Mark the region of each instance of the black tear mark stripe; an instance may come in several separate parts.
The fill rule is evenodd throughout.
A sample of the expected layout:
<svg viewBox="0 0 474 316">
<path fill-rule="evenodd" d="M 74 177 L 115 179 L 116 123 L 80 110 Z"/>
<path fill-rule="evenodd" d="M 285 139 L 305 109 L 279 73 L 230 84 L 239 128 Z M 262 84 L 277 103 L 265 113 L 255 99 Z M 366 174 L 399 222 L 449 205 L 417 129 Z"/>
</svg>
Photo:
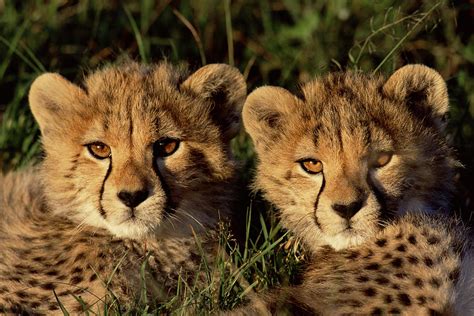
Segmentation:
<svg viewBox="0 0 474 316">
<path fill-rule="evenodd" d="M 317 196 L 314 207 L 314 220 L 317 227 L 321 230 L 323 230 L 321 225 L 318 219 L 317 212 L 317 211 L 319 204 L 319 200 L 321 195 L 324 190 L 325 186 L 325 180 L 324 176 L 322 176 L 323 178 L 322 182 L 321 187 Z"/>
<path fill-rule="evenodd" d="M 158 177 L 160 181 L 161 186 L 165 194 L 165 200 L 164 207 L 165 215 L 167 214 L 171 214 L 175 212 L 176 206 L 173 202 L 171 198 L 170 189 L 163 176 L 160 172 L 158 166 L 157 160 L 160 158 L 154 157 L 153 162 L 153 169 L 155 173 Z"/>
<path fill-rule="evenodd" d="M 381 219 L 389 219 L 391 214 L 390 215 L 390 211 L 388 208 L 388 204 L 385 197 L 384 193 L 380 190 L 378 188 L 375 184 L 369 173 L 367 175 L 367 182 L 377 201 L 380 206 L 380 215 Z"/>
<path fill-rule="evenodd" d="M 112 157 L 109 157 L 109 159 L 110 163 L 103 181 L 100 192 L 99 203 L 99 211 L 102 217 L 105 219 L 107 214 L 103 208 L 102 203 L 103 195 L 105 188 L 105 184 L 112 170 Z"/>
</svg>

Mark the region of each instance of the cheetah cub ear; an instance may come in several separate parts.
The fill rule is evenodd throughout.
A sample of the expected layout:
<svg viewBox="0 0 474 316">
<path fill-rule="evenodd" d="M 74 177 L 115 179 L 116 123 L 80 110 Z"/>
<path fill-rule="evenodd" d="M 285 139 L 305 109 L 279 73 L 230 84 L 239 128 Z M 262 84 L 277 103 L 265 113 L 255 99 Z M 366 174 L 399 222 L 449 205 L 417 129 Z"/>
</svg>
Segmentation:
<svg viewBox="0 0 474 316">
<path fill-rule="evenodd" d="M 209 101 L 211 106 L 210 111 L 211 118 L 214 123 L 218 125 L 222 133 L 224 141 L 229 141 L 240 131 L 240 120 L 242 108 L 247 94 L 245 80 L 242 74 L 234 67 L 223 64 L 209 64 L 199 69 L 184 81 L 179 88 L 190 91 Z"/>
<path fill-rule="evenodd" d="M 269 86 L 264 86 L 255 90 L 248 96 L 243 109 L 243 122 L 246 130 L 251 137 L 257 150 L 264 150 L 268 144 L 275 141 L 290 122 L 289 117 L 301 100 L 284 88 Z"/>
<path fill-rule="evenodd" d="M 404 103 L 409 107 L 413 114 L 423 119 L 429 119 L 439 128 L 443 128 L 443 116 L 448 112 L 448 96 L 446 84 L 444 80 L 439 73 L 432 69 L 423 65 L 413 64 L 415 65 L 407 65 L 397 70 L 387 81 L 383 87 L 383 91 L 388 97 Z"/>
<path fill-rule="evenodd" d="M 84 90 L 70 82 L 66 79 L 58 74 L 52 73 L 47 73 L 38 77 L 32 84 L 29 94 L 29 103 L 32 112 L 39 125 L 41 131 L 43 135 L 48 134 L 51 132 L 57 133 L 61 133 L 65 126 L 72 126 L 71 120 L 76 116 L 70 114 L 78 113 L 85 102 L 86 94 Z"/>
</svg>

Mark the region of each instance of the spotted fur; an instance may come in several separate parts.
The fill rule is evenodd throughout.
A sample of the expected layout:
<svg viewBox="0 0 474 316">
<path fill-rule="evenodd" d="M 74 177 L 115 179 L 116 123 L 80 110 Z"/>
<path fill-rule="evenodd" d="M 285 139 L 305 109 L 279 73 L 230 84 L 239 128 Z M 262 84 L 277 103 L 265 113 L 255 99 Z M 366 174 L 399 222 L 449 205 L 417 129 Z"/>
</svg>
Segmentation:
<svg viewBox="0 0 474 316">
<path fill-rule="evenodd" d="M 43 74 L 33 82 L 29 96 L 31 109 L 40 126 L 45 157 L 39 167 L 0 177 L 0 254 L 0 312 L 45 314 L 60 313 L 53 291 L 68 310 L 74 313 L 83 308 L 73 295 L 83 299 L 87 307 L 99 309 L 106 297 L 117 297 L 129 305 L 139 297 L 143 282 L 140 270 L 146 259 L 146 288 L 152 297 L 163 300 L 175 290 L 178 274 L 185 279 L 197 270 L 201 254 L 196 245 L 194 234 L 203 238 L 202 247 L 211 254 L 216 243 L 204 237 L 217 226 L 218 220 L 228 217 L 235 199 L 235 163 L 231 157 L 229 142 L 239 129 L 241 108 L 247 94 L 243 77 L 234 67 L 218 64 L 205 66 L 189 76 L 186 71 L 164 63 L 148 66 L 129 63 L 104 69 L 88 75 L 81 87 L 71 83 L 57 74 Z M 157 153 L 157 145 L 169 139 L 179 141 L 177 149 L 167 157 Z M 110 147 L 111 155 L 98 160 L 88 146 L 99 142 Z"/>
<path fill-rule="evenodd" d="M 430 311 L 443 313 L 455 310 L 461 314 L 472 312 L 474 295 L 472 267 L 471 251 L 450 220 L 436 221 L 427 216 L 409 215 L 418 212 L 429 214 L 449 213 L 449 203 L 453 189 L 453 168 L 456 164 L 443 135 L 445 116 L 448 110 L 448 96 L 445 82 L 436 71 L 421 65 L 409 65 L 400 69 L 387 79 L 353 72 L 335 73 L 314 80 L 303 86 L 300 98 L 279 87 L 261 87 L 250 94 L 243 109 L 244 125 L 254 142 L 259 159 L 255 185 L 278 208 L 282 224 L 300 238 L 314 256 L 300 286 L 280 291 L 273 302 L 294 302 L 303 309 L 324 314 L 371 314 L 401 313 L 422 315 Z M 462 270 L 462 282 L 448 276 Z M 255 310 L 266 307 L 260 303 L 254 305 Z"/>
</svg>

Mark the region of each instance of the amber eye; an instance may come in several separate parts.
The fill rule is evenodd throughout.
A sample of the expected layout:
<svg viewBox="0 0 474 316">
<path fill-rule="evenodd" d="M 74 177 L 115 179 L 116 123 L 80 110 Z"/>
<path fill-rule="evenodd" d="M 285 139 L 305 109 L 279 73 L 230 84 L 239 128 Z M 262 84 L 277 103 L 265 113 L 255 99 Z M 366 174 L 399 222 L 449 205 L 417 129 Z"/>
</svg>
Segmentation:
<svg viewBox="0 0 474 316">
<path fill-rule="evenodd" d="M 389 152 L 379 152 L 377 156 L 375 161 L 374 162 L 374 167 L 377 168 L 383 167 L 387 165 L 390 162 L 393 155 L 393 153 Z"/>
<path fill-rule="evenodd" d="M 323 169 L 323 165 L 322 162 L 314 159 L 307 159 L 299 161 L 299 162 L 304 171 L 310 174 L 316 174 L 320 173 Z"/>
<path fill-rule="evenodd" d="M 166 157 L 172 155 L 179 147 L 180 142 L 178 139 L 170 138 L 164 138 L 157 141 L 154 146 L 154 153 L 156 157 Z"/>
<path fill-rule="evenodd" d="M 90 144 L 86 145 L 89 152 L 92 156 L 98 159 L 103 159 L 107 158 L 111 156 L 111 148 L 107 145 L 101 142 L 95 142 Z"/>
</svg>

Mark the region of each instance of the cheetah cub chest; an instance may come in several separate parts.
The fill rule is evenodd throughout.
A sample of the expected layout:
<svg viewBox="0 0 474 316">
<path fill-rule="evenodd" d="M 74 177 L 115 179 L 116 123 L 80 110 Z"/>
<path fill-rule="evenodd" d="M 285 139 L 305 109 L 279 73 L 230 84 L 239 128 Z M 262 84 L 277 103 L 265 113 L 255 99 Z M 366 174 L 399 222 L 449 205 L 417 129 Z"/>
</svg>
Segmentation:
<svg viewBox="0 0 474 316">
<path fill-rule="evenodd" d="M 99 307 L 117 297 L 129 305 L 146 289 L 154 298 L 165 299 L 176 287 L 178 276 L 184 278 L 197 269 L 201 252 L 196 247 L 194 234 L 204 237 L 202 248 L 211 252 L 215 244 L 205 240 L 204 233 L 217 227 L 218 220 L 229 215 L 234 199 L 235 162 L 231 159 L 229 142 L 239 129 L 241 108 L 246 95 L 244 78 L 235 68 L 218 64 L 205 66 L 191 75 L 166 63 L 150 66 L 130 63 L 98 71 L 88 76 L 80 87 L 56 74 L 44 74 L 33 82 L 29 96 L 31 109 L 40 127 L 45 158 L 39 167 L 0 177 L 0 211 L 2 215 L 0 227 L 0 312 L 44 314 L 59 312 L 58 300 L 70 311 Z"/>
<path fill-rule="evenodd" d="M 355 275 L 371 285 L 357 290 L 367 289 L 365 300 L 380 300 L 381 304 L 373 307 L 375 313 L 388 311 L 382 303 L 381 291 L 401 305 L 392 307 L 395 312 L 416 303 L 415 298 L 404 292 L 397 292 L 400 286 L 396 283 L 410 274 L 409 283 L 419 279 L 429 285 L 424 275 L 431 275 L 429 264 L 418 258 L 421 268 L 405 271 L 400 266 L 419 251 L 432 259 L 443 249 L 465 249 L 467 244 L 457 237 L 456 224 L 446 231 L 443 220 L 432 222 L 429 216 L 421 216 L 414 219 L 398 220 L 417 212 L 429 214 L 448 212 L 453 186 L 453 168 L 456 163 L 443 136 L 445 115 L 448 109 L 448 96 L 445 82 L 437 72 L 422 65 L 409 65 L 400 69 L 387 79 L 349 72 L 331 74 L 308 83 L 302 87 L 302 97 L 297 97 L 284 89 L 275 87 L 261 87 L 249 95 L 243 110 L 244 124 L 254 143 L 258 155 L 257 174 L 254 185 L 278 208 L 282 224 L 300 238 L 315 257 L 303 282 L 301 296 L 312 293 L 300 303 L 315 302 L 321 312 L 328 312 L 323 305 L 331 306 L 333 312 L 370 312 L 356 307 L 361 302 L 348 299 L 356 294 L 345 294 L 341 284 Z M 409 227 L 434 227 L 447 244 L 442 247 L 434 243 L 421 245 L 401 244 L 385 257 L 380 248 L 373 244 L 375 236 L 386 235 L 384 239 L 396 239 L 390 231 Z M 450 299 L 459 295 L 453 291 L 457 280 L 446 277 L 471 259 L 464 251 L 454 251 L 435 269 L 444 276 L 433 276 L 432 285 L 425 290 L 448 299 L 434 309 L 440 311 L 450 304 Z M 371 268 L 382 267 L 395 276 L 386 282 L 365 275 Z M 347 254 L 348 249 L 366 255 L 359 258 Z M 318 257 L 329 248 L 332 255 Z M 327 300 L 321 299 L 327 291 L 332 293 Z M 405 285 L 416 289 L 418 283 Z M 420 298 L 419 304 L 423 307 L 425 300 Z"/>
</svg>

